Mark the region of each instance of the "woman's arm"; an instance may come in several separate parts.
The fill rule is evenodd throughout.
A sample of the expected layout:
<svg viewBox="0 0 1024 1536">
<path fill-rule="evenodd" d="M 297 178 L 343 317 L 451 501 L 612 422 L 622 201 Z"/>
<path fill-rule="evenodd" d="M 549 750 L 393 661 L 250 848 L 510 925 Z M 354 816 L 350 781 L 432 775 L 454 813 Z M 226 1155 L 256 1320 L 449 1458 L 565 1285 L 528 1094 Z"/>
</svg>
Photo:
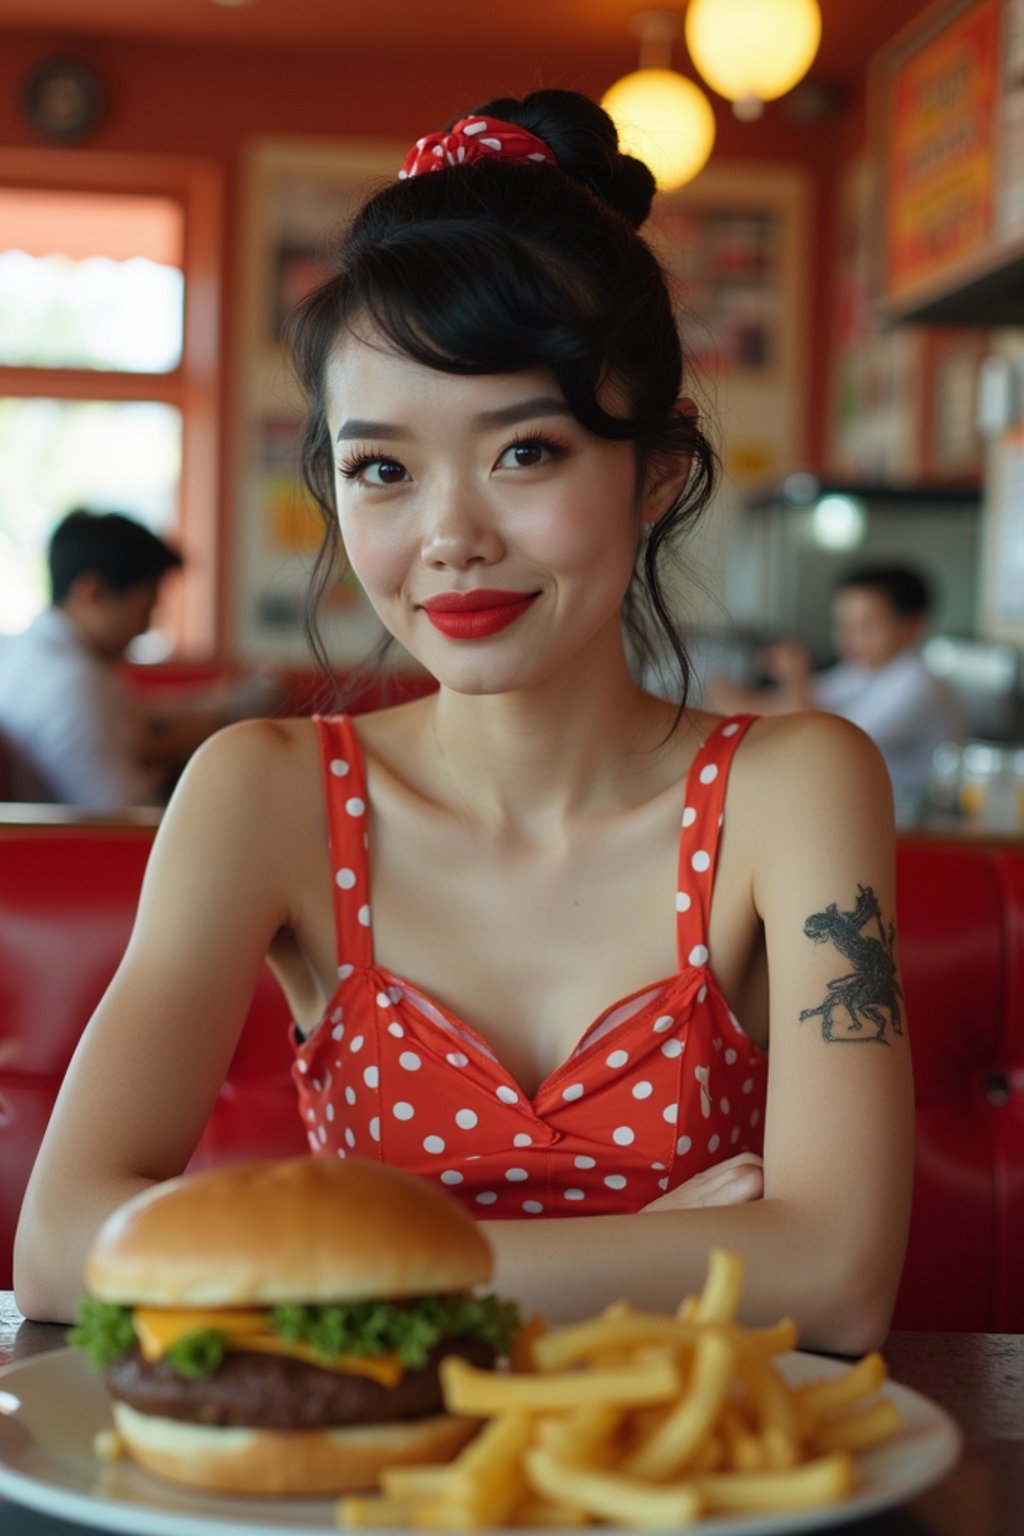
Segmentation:
<svg viewBox="0 0 1024 1536">
<path fill-rule="evenodd" d="M 743 1317 L 753 1324 L 793 1315 L 808 1346 L 854 1354 L 879 1344 L 886 1334 L 902 1266 L 909 1210 L 914 1116 L 909 1044 L 888 931 L 893 915 L 893 843 L 889 779 L 877 751 L 859 730 L 833 717 L 812 715 L 758 724 L 736 758 L 725 834 L 750 850 L 753 903 L 764 925 L 769 965 L 771 1036 L 762 1200 L 686 1210 L 692 1193 L 683 1185 L 637 1215 L 487 1225 L 498 1255 L 497 1284 L 550 1317 L 580 1316 L 623 1296 L 638 1305 L 669 1309 L 702 1285 L 710 1245 L 734 1248 L 748 1260 Z M 734 1181 L 726 1177 L 722 1198 L 736 1200 Z"/>
<path fill-rule="evenodd" d="M 139 1189 L 182 1172 L 202 1133 L 232 1056 L 270 940 L 291 917 L 284 905 L 288 839 L 295 835 L 287 805 L 302 798 L 294 786 L 295 741 L 282 726 L 264 722 L 231 727 L 205 745 L 191 762 L 158 831 L 145 876 L 135 925 L 124 959 L 79 1043 L 61 1089 L 26 1192 L 15 1243 L 15 1290 L 21 1310 L 40 1320 L 71 1318 L 82 1291 L 82 1263 L 89 1243 L 107 1213 Z M 290 783 L 291 795 L 275 792 L 275 786 Z"/>
</svg>

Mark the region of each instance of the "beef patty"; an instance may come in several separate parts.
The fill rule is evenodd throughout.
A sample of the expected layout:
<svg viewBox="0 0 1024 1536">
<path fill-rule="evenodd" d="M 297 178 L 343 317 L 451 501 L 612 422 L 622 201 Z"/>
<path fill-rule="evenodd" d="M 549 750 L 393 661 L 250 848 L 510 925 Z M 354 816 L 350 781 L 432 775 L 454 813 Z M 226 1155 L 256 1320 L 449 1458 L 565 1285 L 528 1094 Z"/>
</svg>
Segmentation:
<svg viewBox="0 0 1024 1536">
<path fill-rule="evenodd" d="M 457 1355 L 480 1367 L 494 1364 L 494 1352 L 480 1340 L 455 1340 L 435 1348 L 424 1368 L 406 1371 L 395 1387 L 388 1387 L 368 1377 L 325 1369 L 285 1356 L 230 1349 L 212 1374 L 200 1380 L 184 1380 L 166 1361 L 146 1362 L 137 1350 L 107 1367 L 103 1376 L 111 1395 L 143 1413 L 207 1425 L 280 1428 L 335 1427 L 425 1417 L 445 1411 L 437 1368 L 439 1360 L 448 1355 Z"/>
</svg>

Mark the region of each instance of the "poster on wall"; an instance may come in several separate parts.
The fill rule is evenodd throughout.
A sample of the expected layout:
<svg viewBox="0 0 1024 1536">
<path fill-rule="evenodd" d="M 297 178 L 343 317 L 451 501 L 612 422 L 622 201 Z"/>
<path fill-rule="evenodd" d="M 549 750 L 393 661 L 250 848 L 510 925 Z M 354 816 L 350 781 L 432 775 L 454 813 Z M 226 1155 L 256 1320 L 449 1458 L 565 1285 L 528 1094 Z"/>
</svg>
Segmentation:
<svg viewBox="0 0 1024 1536">
<path fill-rule="evenodd" d="M 649 228 L 649 240 L 667 272 L 691 380 L 706 391 L 710 415 L 721 424 L 721 452 L 729 482 L 740 493 L 755 492 L 802 466 L 806 393 L 803 338 L 806 334 L 805 287 L 801 276 L 806 234 L 806 188 L 802 174 L 787 168 L 732 166 L 710 167 L 693 184 L 656 200 Z"/>
<path fill-rule="evenodd" d="M 401 146 L 293 141 L 262 141 L 251 146 L 247 158 L 247 224 L 239 317 L 242 329 L 239 446 L 237 473 L 235 647 L 246 660 L 301 666 L 311 664 L 303 629 L 304 600 L 324 530 L 324 518 L 302 481 L 300 460 L 304 405 L 282 348 L 282 325 L 297 303 L 332 272 L 331 253 L 350 217 L 374 186 L 392 174 Z M 333 660 L 341 671 L 361 661 L 381 638 L 380 625 L 354 578 L 342 564 L 325 591 L 321 608 L 322 632 Z"/>
<path fill-rule="evenodd" d="M 1017 429 L 1009 433 L 996 447 L 997 468 L 992 478 L 989 500 L 991 592 L 991 613 L 998 624 L 1012 626 L 1018 636 L 1024 623 L 1024 431 Z"/>
<path fill-rule="evenodd" d="M 765 569 L 744 514 L 745 503 L 805 466 L 808 401 L 808 174 L 800 167 L 735 163 L 709 166 L 692 184 L 657 198 L 646 233 L 668 274 L 685 354 L 684 393 L 693 398 L 707 422 L 724 469 L 713 506 L 688 541 L 677 581 L 677 609 L 693 629 L 706 634 L 759 623 L 766 604 Z"/>
<path fill-rule="evenodd" d="M 862 156 L 845 167 L 839 189 L 837 228 L 837 262 L 834 298 L 830 428 L 827 452 L 830 469 L 838 478 L 896 484 L 920 479 L 920 443 L 914 408 L 921 386 L 922 335 L 917 328 L 898 327 L 884 330 L 875 324 L 872 307 L 873 218 L 875 188 L 872 165 Z"/>
<path fill-rule="evenodd" d="M 977 0 L 894 67 L 890 78 L 887 135 L 885 288 L 895 297 L 983 250 L 992 230 L 997 174 L 997 113 L 1001 21 L 999 0 Z"/>
<path fill-rule="evenodd" d="M 983 472 L 983 443 L 977 429 L 975 404 L 979 369 L 988 343 L 988 331 L 975 327 L 926 326 L 921 324 L 883 325 L 877 317 L 874 301 L 873 272 L 876 197 L 873 165 L 864 155 L 847 164 L 839 191 L 828 455 L 829 470 L 838 477 L 893 485 L 927 483 L 976 485 Z"/>
<path fill-rule="evenodd" d="M 784 320 L 780 298 L 782 229 L 779 210 L 766 208 L 731 208 L 687 203 L 681 198 L 665 206 L 656 217 L 656 243 L 665 264 L 686 350 L 695 364 L 716 374 L 746 372 L 758 375 L 772 374 L 780 365 L 779 333 Z"/>
</svg>

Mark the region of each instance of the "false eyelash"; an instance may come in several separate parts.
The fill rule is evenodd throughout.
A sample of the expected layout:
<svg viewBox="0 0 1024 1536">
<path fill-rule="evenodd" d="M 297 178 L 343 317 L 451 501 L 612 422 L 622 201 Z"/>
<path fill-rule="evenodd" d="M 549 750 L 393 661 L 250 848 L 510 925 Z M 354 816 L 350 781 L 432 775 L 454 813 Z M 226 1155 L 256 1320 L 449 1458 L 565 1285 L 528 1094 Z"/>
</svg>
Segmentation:
<svg viewBox="0 0 1024 1536">
<path fill-rule="evenodd" d="M 539 445 L 547 449 L 556 457 L 565 457 L 571 450 L 571 444 L 566 440 L 553 435 L 544 430 L 536 431 L 524 430 L 516 433 L 503 451 L 520 445 L 529 446 Z"/>
<path fill-rule="evenodd" d="M 372 451 L 362 449 L 353 451 L 348 457 L 341 460 L 338 466 L 339 471 L 346 479 L 355 479 L 370 464 L 388 459 L 388 455 L 382 451 Z"/>
</svg>

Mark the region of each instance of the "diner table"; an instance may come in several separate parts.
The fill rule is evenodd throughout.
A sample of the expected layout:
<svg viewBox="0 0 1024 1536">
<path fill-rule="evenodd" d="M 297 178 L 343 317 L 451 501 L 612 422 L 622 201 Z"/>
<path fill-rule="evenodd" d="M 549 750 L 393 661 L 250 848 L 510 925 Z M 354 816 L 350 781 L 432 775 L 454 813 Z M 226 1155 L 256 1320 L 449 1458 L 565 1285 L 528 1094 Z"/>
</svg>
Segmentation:
<svg viewBox="0 0 1024 1536">
<path fill-rule="evenodd" d="M 1024 1334 L 941 1333 L 894 1331 L 884 1349 L 892 1379 L 930 1398 L 953 1415 L 964 1437 L 963 1453 L 954 1468 L 937 1484 L 900 1507 L 827 1527 L 839 1536 L 1024 1536 Z M 33 1323 L 22 1318 L 10 1292 L 0 1292 L 0 1366 L 63 1346 L 65 1329 L 58 1325 Z M 97 1528 L 60 1519 L 0 1499 L 0 1534 L 11 1536 L 100 1536 Z M 188 1536 L 190 1520 L 181 1522 L 181 1536 Z"/>
</svg>

